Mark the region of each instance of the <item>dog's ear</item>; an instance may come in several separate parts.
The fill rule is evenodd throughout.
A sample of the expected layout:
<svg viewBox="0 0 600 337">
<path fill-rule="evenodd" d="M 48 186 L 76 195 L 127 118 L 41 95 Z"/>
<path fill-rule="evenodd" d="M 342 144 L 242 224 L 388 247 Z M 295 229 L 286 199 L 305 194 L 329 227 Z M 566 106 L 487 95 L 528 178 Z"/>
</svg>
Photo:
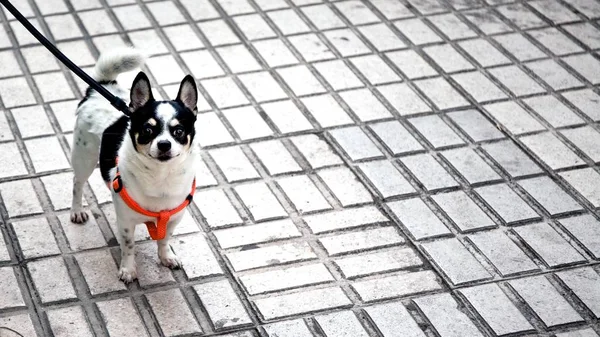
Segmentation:
<svg viewBox="0 0 600 337">
<path fill-rule="evenodd" d="M 198 93 L 196 84 L 194 79 L 191 75 L 187 75 L 182 81 L 179 90 L 176 100 L 180 102 L 187 108 L 191 110 L 195 114 L 197 113 L 197 109 Z"/>
<path fill-rule="evenodd" d="M 154 100 L 153 96 L 150 82 L 148 78 L 144 72 L 139 72 L 133 82 L 130 95 L 130 106 L 133 111 L 135 111 L 149 102 Z"/>
</svg>

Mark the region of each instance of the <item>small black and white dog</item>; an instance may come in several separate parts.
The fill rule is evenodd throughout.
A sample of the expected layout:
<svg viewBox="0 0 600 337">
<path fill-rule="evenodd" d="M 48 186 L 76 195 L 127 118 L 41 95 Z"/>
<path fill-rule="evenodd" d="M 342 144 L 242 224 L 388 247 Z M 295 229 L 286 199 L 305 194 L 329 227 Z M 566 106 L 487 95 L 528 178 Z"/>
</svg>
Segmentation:
<svg viewBox="0 0 600 337">
<path fill-rule="evenodd" d="M 83 187 L 93 171 L 99 158 L 102 176 L 111 190 L 116 213 L 121 256 L 119 278 L 127 284 L 138 277 L 134 259 L 134 232 L 137 224 L 152 222 L 158 224 L 160 218 L 143 213 L 157 213 L 186 206 L 186 200 L 191 201 L 190 190 L 195 183 L 195 163 L 198 156 L 198 148 L 194 142 L 198 93 L 194 79 L 188 75 L 182 80 L 176 100 L 158 101 L 154 99 L 148 77 L 141 71 L 132 84 L 129 103 L 131 116 L 127 117 L 110 105 L 110 103 L 93 89 L 88 88 L 85 97 L 78 106 L 72 154 L 72 163 L 74 174 L 71 219 L 74 223 L 86 223 L 88 216 L 82 206 Z M 115 80 L 120 73 L 137 69 L 143 64 L 144 58 L 140 52 L 129 47 L 105 53 L 98 59 L 92 77 L 113 94 L 126 100 L 127 93 Z M 175 227 L 182 219 L 184 211 L 177 211 L 166 217 L 166 234 L 158 242 L 158 255 L 162 264 L 170 268 L 177 268 L 182 264 L 168 244 Z M 115 188 L 115 180 L 127 191 L 127 197 L 137 204 L 137 208 L 128 203 L 120 188 Z"/>
</svg>

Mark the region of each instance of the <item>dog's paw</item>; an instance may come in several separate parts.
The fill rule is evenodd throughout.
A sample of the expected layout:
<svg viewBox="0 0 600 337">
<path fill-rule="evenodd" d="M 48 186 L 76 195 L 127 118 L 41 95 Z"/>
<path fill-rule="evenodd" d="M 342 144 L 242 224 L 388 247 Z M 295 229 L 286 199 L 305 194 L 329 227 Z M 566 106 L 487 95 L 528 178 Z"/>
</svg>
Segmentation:
<svg viewBox="0 0 600 337">
<path fill-rule="evenodd" d="M 82 210 L 80 211 L 71 211 L 71 215 L 70 218 L 73 223 L 81 224 L 87 222 L 87 221 L 89 218 L 88 214 L 84 211 Z"/>
<path fill-rule="evenodd" d="M 129 268 L 121 267 L 119 271 L 119 279 L 125 283 L 126 284 L 128 284 L 132 282 L 136 279 L 137 279 L 137 272 L 135 268 Z"/>
<path fill-rule="evenodd" d="M 181 260 L 174 253 L 169 250 L 167 253 L 163 254 L 159 254 L 159 258 L 161 262 L 162 265 L 171 269 L 177 269 L 181 268 L 182 264 Z"/>
</svg>

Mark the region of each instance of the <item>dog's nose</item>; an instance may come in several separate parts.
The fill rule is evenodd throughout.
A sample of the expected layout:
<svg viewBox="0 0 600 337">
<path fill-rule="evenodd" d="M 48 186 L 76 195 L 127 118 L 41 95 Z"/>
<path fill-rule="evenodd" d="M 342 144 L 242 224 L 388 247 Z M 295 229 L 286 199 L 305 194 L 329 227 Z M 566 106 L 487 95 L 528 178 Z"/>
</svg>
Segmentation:
<svg viewBox="0 0 600 337">
<path fill-rule="evenodd" d="M 158 149 L 163 152 L 169 151 L 171 148 L 171 142 L 167 140 L 162 140 L 157 143 L 157 145 Z"/>
</svg>

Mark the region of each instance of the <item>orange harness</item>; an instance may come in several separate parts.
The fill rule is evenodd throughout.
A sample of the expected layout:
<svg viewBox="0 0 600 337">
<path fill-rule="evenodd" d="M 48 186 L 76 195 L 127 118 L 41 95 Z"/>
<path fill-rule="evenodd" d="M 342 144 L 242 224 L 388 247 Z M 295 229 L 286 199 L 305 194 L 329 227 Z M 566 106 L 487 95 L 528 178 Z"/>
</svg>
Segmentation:
<svg viewBox="0 0 600 337">
<path fill-rule="evenodd" d="M 187 207 L 191 202 L 196 189 L 196 181 L 194 178 L 191 191 L 184 201 L 184 202 L 174 209 L 157 212 L 149 211 L 143 208 L 135 201 L 130 196 L 124 186 L 117 166 L 116 175 L 112 183 L 112 188 L 115 193 L 119 194 L 124 202 L 133 210 L 143 215 L 150 217 L 154 217 L 157 219 L 156 223 L 151 221 L 145 222 L 146 226 L 151 238 L 154 240 L 161 240 L 165 238 L 167 229 L 167 224 L 172 216 L 178 213 Z"/>
</svg>

